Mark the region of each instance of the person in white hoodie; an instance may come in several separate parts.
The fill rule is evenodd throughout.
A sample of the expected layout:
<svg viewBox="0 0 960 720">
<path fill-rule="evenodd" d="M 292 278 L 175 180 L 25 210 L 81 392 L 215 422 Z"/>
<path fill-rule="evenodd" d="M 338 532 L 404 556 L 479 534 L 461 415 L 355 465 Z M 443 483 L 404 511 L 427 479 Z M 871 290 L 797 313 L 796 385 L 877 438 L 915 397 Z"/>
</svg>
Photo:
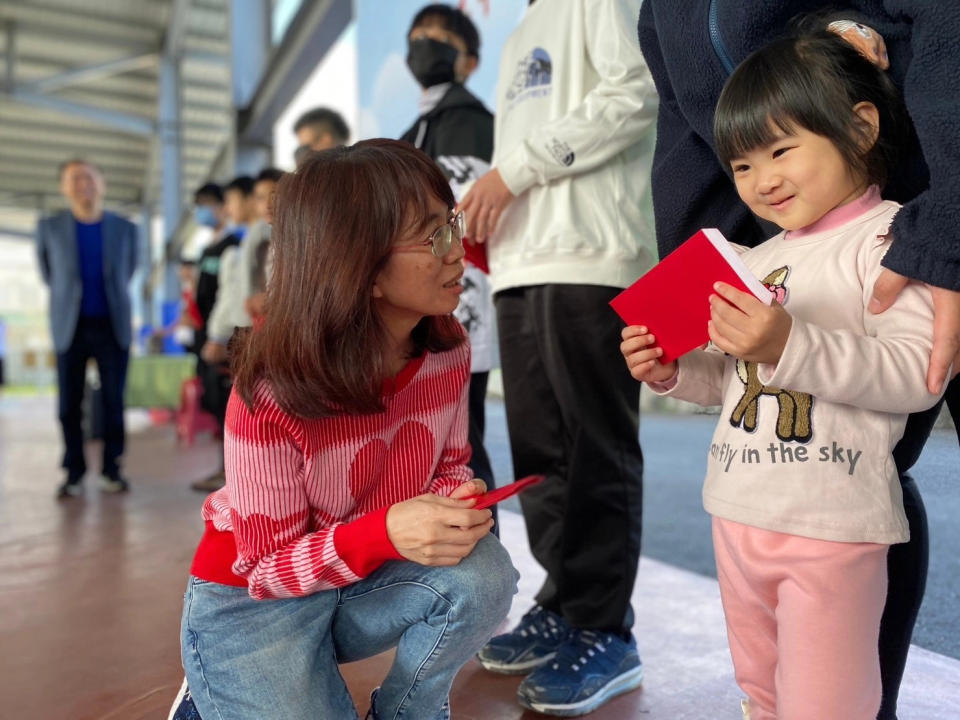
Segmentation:
<svg viewBox="0 0 960 720">
<path fill-rule="evenodd" d="M 492 169 L 478 180 L 461 202 L 471 239 L 486 241 L 497 314 L 506 408 L 515 476 L 543 473 L 548 479 L 520 496 L 532 551 L 548 574 L 532 608 L 513 631 L 493 638 L 478 654 L 488 671 L 529 674 L 517 689 L 520 705 L 548 715 L 577 715 L 592 711 L 612 697 L 640 686 L 643 669 L 632 633 L 633 613 L 630 602 L 640 552 L 643 461 L 638 439 L 639 394 L 616 351 L 621 324 L 608 303 L 617 293 L 649 269 L 656 260 L 655 236 L 649 219 L 649 180 L 658 103 L 655 89 L 632 28 L 641 0 L 540 0 L 531 6 L 503 48 L 498 88 Z"/>
</svg>

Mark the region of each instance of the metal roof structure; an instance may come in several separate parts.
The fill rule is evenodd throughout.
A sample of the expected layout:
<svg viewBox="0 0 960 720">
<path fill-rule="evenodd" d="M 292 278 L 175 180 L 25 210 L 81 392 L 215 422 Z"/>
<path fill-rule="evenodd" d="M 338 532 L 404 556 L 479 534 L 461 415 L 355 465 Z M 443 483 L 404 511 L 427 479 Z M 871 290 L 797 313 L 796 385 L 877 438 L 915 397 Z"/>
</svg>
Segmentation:
<svg viewBox="0 0 960 720">
<path fill-rule="evenodd" d="M 212 165 L 233 133 L 234 111 L 231 83 L 229 0 L 0 0 L 0 232 L 17 235 L 32 234 L 36 212 L 63 206 L 59 193 L 58 167 L 66 158 L 81 157 L 92 161 L 102 168 L 107 182 L 107 206 L 129 213 L 156 208 L 161 196 L 160 143 L 163 132 L 173 130 L 180 148 L 179 186 L 184 197 L 210 174 Z M 178 58 L 179 128 L 163 127 L 160 103 L 161 76 L 164 57 Z"/>
</svg>

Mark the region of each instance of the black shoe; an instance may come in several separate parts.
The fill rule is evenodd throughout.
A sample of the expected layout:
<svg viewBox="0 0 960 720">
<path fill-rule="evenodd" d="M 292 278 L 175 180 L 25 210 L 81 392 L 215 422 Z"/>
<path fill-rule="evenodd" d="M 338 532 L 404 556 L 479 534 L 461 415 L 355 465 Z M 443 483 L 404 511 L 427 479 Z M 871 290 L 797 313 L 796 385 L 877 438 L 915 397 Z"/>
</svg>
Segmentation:
<svg viewBox="0 0 960 720">
<path fill-rule="evenodd" d="M 193 482 L 190 487 L 194 490 L 207 493 L 217 491 L 225 486 L 225 475 L 223 471 L 219 471 L 206 478 Z"/>
<path fill-rule="evenodd" d="M 119 474 L 119 471 L 112 474 L 100 476 L 100 487 L 103 492 L 114 493 L 123 493 L 129 491 L 129 482 Z"/>
<path fill-rule="evenodd" d="M 63 499 L 83 496 L 84 490 L 82 480 L 82 476 L 69 476 L 58 488 L 56 496 L 59 499 Z"/>
</svg>

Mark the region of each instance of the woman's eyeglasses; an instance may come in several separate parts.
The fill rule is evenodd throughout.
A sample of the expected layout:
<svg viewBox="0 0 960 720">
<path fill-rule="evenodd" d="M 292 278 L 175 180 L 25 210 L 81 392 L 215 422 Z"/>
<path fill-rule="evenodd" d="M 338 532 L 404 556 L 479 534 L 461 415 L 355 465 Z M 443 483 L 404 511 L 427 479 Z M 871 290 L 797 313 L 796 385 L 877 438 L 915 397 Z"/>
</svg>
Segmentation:
<svg viewBox="0 0 960 720">
<path fill-rule="evenodd" d="M 428 238 L 417 244 L 398 247 L 394 250 L 406 250 L 429 246 L 433 255 L 441 259 L 447 255 L 455 242 L 462 245 L 462 241 L 465 234 L 465 221 L 462 212 L 458 212 L 445 223 L 437 228 Z"/>
</svg>

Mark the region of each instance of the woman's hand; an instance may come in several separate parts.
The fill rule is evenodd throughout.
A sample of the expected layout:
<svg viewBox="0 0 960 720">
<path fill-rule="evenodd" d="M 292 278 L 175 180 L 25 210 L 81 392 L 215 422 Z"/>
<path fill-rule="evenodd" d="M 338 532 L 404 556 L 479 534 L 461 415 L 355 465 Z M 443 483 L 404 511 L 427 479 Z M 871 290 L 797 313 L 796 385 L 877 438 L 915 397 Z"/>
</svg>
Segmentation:
<svg viewBox="0 0 960 720">
<path fill-rule="evenodd" d="M 632 377 L 640 382 L 654 383 L 665 382 L 671 379 L 678 372 L 678 365 L 676 361 L 665 364 L 661 364 L 658 359 L 663 354 L 663 350 L 655 344 L 656 338 L 643 326 L 628 326 L 623 329 L 622 334 L 623 341 L 620 348 Z"/>
<path fill-rule="evenodd" d="M 389 508 L 386 517 L 387 533 L 390 540 L 400 555 L 409 560 L 425 566 L 451 566 L 457 564 L 472 551 L 477 542 L 489 532 L 493 525 L 492 513 L 489 509 L 471 510 L 476 501 L 461 499 L 482 492 L 486 485 L 481 481 L 471 481 L 460 486 L 448 497 L 426 494 L 395 504 Z"/>
<path fill-rule="evenodd" d="M 743 292 L 725 283 L 716 283 L 714 287 L 717 294 L 710 296 L 711 318 L 708 324 L 708 330 L 711 341 L 721 350 L 737 358 L 747 361 L 771 364 L 778 363 L 785 347 L 792 324 L 792 317 L 776 300 L 767 306 L 751 294 Z"/>
<path fill-rule="evenodd" d="M 486 485 L 484 481 L 478 478 L 474 478 L 473 480 L 463 483 L 454 490 L 448 497 L 452 499 L 466 499 L 486 492 Z"/>
</svg>

